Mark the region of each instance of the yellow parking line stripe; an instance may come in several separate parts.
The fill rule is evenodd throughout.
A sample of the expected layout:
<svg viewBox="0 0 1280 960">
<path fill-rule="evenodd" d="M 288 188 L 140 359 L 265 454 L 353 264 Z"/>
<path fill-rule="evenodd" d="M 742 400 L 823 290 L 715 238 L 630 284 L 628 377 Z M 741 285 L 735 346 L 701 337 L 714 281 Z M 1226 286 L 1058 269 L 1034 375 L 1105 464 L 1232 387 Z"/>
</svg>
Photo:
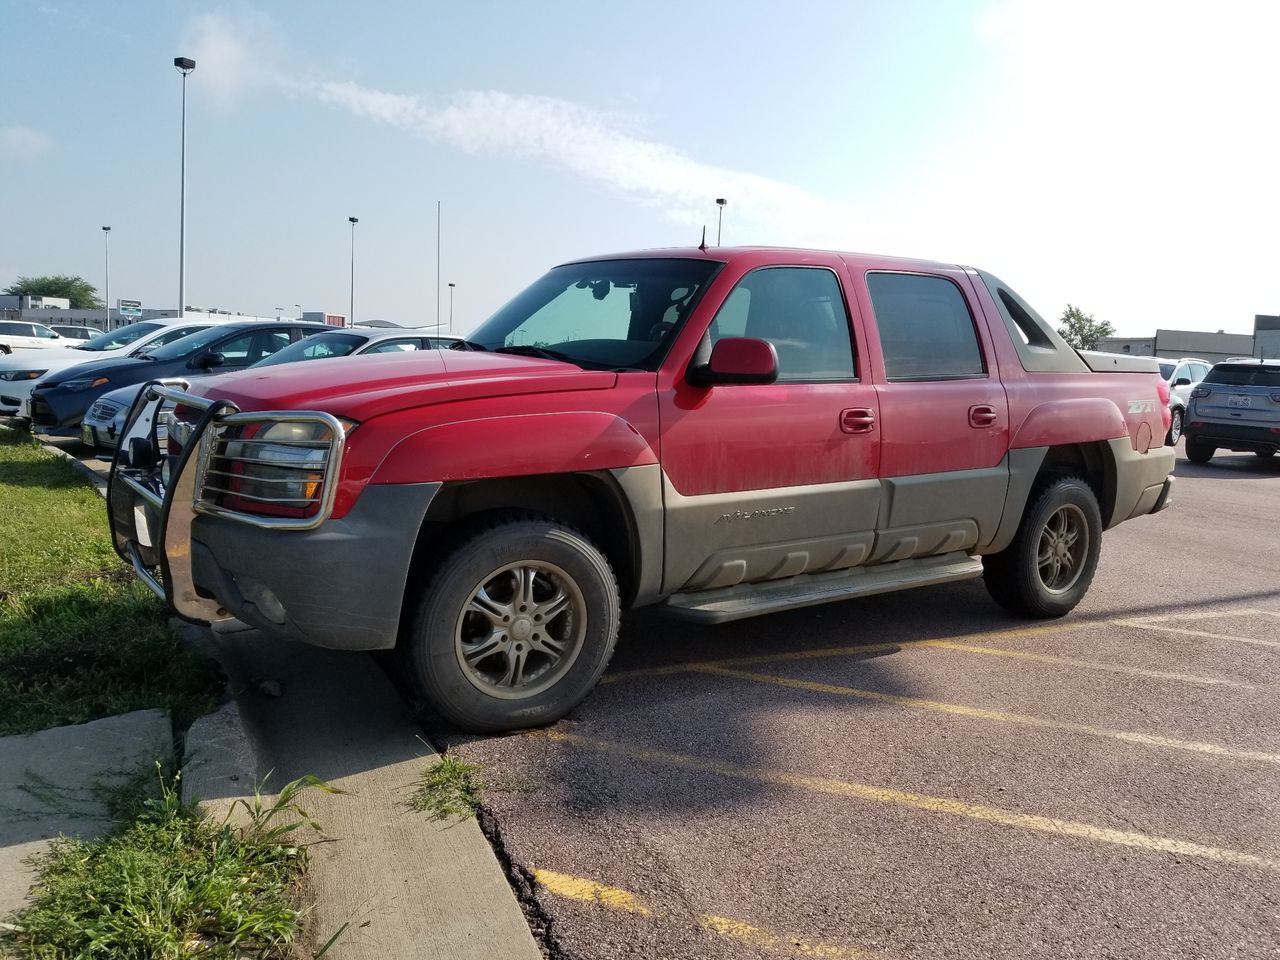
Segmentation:
<svg viewBox="0 0 1280 960">
<path fill-rule="evenodd" d="M 1021 829 L 1240 866 L 1253 867 L 1280 872 L 1280 862 L 1244 852 L 1198 844 L 1194 842 L 1096 826 L 1085 823 L 1026 813 L 980 804 L 825 777 L 796 774 L 595 739 L 556 730 L 546 730 L 537 734 L 561 742 L 639 760 L 828 795 L 832 795 L 959 817 Z"/>
<path fill-rule="evenodd" d="M 929 638 L 878 643 L 847 645 L 702 661 L 697 661 L 652 668 L 643 668 L 615 673 L 602 678 L 598 683 L 605 684 L 629 680 L 678 674 L 705 667 L 733 667 L 851 656 L 872 653 L 878 653 L 938 642 Z M 1001 631 L 987 631 L 964 634 L 946 639 L 958 643 L 973 640 L 996 640 L 1048 635 L 1087 628 L 1088 624 L 1073 622 L 1046 626 L 1023 628 Z"/>
<path fill-rule="evenodd" d="M 1114 620 L 1117 625 L 1151 631 L 1229 641 L 1267 647 L 1280 648 L 1280 642 L 1232 635 L 1165 626 L 1161 623 L 1135 620 Z"/>
<path fill-rule="evenodd" d="M 920 645 L 930 648 L 952 650 L 965 653 L 1013 658 L 1056 665 L 1194 684 L 1201 685 L 1221 686 L 1245 690 L 1260 689 L 1257 685 L 1233 680 L 1146 669 L 1104 662 L 1084 660 L 1030 652 L 964 644 L 952 641 L 930 640 Z"/>
<path fill-rule="evenodd" d="M 783 936 L 740 920 L 711 914 L 700 914 L 695 917 L 700 926 L 708 932 L 757 950 L 794 956 L 821 958 L 825 960 L 862 960 L 869 955 L 860 949 L 822 942 L 805 937 Z M 644 916 L 664 916 L 662 911 L 644 904 L 633 894 L 623 889 L 607 886 L 594 881 L 536 867 L 532 872 L 537 883 L 552 894 L 581 902 L 596 902 L 613 909 Z"/>
<path fill-rule="evenodd" d="M 1176 749 L 1228 758 L 1280 764 L 1280 754 L 1233 748 L 1205 742 L 1189 741 L 1143 733 L 1117 730 L 1033 716 L 978 708 L 958 704 L 879 692 L 850 686 L 838 685 L 722 667 L 700 667 L 694 671 L 815 692 L 879 702 L 910 708 L 930 710 L 977 719 L 1036 727 L 1118 740 L 1145 746 Z"/>
</svg>

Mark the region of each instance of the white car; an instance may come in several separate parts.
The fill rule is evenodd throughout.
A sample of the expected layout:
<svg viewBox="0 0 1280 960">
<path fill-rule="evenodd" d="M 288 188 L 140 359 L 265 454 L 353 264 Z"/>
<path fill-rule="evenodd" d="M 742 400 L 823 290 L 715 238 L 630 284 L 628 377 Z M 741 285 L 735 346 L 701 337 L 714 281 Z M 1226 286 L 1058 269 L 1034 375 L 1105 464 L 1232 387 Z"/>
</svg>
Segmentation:
<svg viewBox="0 0 1280 960">
<path fill-rule="evenodd" d="M 259 370 L 286 363 L 361 355 L 458 348 L 461 338 L 439 334 L 435 329 L 385 328 L 344 328 L 313 334 L 288 346 L 253 365 L 250 369 Z M 84 443 L 97 447 L 114 448 L 135 398 L 142 388 L 142 384 L 132 384 L 103 394 L 89 409 L 81 423 L 81 438 Z"/>
<path fill-rule="evenodd" d="M 1157 358 L 1160 374 L 1170 388 L 1169 406 L 1171 414 L 1171 423 L 1165 439 L 1167 445 L 1176 445 L 1182 434 L 1185 421 L 1185 416 L 1192 390 L 1203 379 L 1213 364 L 1209 361 L 1197 358 L 1186 357 L 1178 359 Z"/>
<path fill-rule="evenodd" d="M 63 337 L 53 330 L 43 324 L 26 321 L 0 321 L 0 355 L 9 355 L 18 350 L 45 349 L 62 345 Z"/>
<path fill-rule="evenodd" d="M 76 345 L 80 342 L 87 341 L 99 335 L 101 331 L 89 326 L 51 324 L 50 328 L 67 340 L 77 342 L 67 346 Z"/>
<path fill-rule="evenodd" d="M 45 350 L 39 352 L 23 351 L 0 357 L 0 415 L 27 416 L 26 406 L 36 382 L 47 374 L 101 358 L 136 356 L 217 323 L 241 318 L 229 316 L 224 319 L 188 316 L 184 318 L 174 317 L 143 321 L 108 332 L 73 347 Z"/>
</svg>

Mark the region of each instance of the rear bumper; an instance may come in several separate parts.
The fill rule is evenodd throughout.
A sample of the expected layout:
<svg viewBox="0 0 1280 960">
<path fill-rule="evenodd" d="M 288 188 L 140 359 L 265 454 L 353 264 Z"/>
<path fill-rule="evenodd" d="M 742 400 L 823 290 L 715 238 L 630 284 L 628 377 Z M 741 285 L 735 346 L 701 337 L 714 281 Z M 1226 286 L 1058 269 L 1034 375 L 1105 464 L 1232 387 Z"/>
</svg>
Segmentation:
<svg viewBox="0 0 1280 960">
<path fill-rule="evenodd" d="M 1280 449 L 1280 427 L 1272 427 L 1192 421 L 1187 423 L 1184 429 L 1184 436 L 1188 439 L 1235 451 L 1252 452 L 1265 451 L 1275 451 Z"/>
<path fill-rule="evenodd" d="M 1170 475 L 1175 463 L 1176 455 L 1174 448 L 1166 446 L 1153 447 L 1144 453 L 1134 450 L 1128 438 L 1110 441 L 1115 472 L 1115 499 L 1110 516 L 1105 525 L 1108 529 L 1123 521 L 1163 510 L 1169 505 L 1173 479 Z"/>
</svg>

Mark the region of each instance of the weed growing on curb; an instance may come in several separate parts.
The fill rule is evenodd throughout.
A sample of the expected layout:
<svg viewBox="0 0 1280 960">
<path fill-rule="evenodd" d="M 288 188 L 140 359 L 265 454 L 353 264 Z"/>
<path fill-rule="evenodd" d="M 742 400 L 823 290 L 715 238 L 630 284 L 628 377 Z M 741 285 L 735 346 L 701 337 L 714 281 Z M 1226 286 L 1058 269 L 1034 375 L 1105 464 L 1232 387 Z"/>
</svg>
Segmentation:
<svg viewBox="0 0 1280 960">
<path fill-rule="evenodd" d="M 67 957 L 141 957 L 176 960 L 194 955 L 228 960 L 249 956 L 266 960 L 289 957 L 301 923 L 297 884 L 306 862 L 305 848 L 290 841 L 290 834 L 303 825 L 316 826 L 297 802 L 308 787 L 337 792 L 312 776 L 283 786 L 274 802 L 268 804 L 258 792 L 251 801 L 239 801 L 248 821 L 237 827 L 228 817 L 217 823 L 181 802 L 177 778 L 166 780 L 157 764 L 161 794 L 145 799 L 138 817 L 104 839 L 92 841 L 56 839 L 48 853 L 34 859 L 38 878 L 31 905 L 17 914 L 3 936 L 16 955 L 45 960 Z"/>
<path fill-rule="evenodd" d="M 480 805 L 480 784 L 474 776 L 480 768 L 450 755 L 445 755 L 425 769 L 410 800 L 410 804 L 415 810 L 428 813 L 433 820 L 441 820 L 474 816 Z"/>
</svg>

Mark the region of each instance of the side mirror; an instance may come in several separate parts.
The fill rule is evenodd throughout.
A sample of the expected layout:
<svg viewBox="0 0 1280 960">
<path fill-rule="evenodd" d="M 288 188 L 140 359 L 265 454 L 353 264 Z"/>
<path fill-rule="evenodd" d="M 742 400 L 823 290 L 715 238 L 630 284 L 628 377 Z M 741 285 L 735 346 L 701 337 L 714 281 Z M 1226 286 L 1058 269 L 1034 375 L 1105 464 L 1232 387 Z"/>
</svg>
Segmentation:
<svg viewBox="0 0 1280 960">
<path fill-rule="evenodd" d="M 216 351 L 209 351 L 199 355 L 193 360 L 191 365 L 198 369 L 208 369 L 223 366 L 226 361 L 224 355 Z"/>
<path fill-rule="evenodd" d="M 710 386 L 720 384 L 771 384 L 777 380 L 778 372 L 777 352 L 773 345 L 765 340 L 743 337 L 729 337 L 718 340 L 713 347 L 710 359 L 705 365 L 690 368 L 686 378 L 692 386 Z"/>
<path fill-rule="evenodd" d="M 1189 378 L 1185 377 L 1180 377 L 1173 384 L 1174 388 L 1186 386 L 1190 386 L 1192 382 Z"/>
</svg>

